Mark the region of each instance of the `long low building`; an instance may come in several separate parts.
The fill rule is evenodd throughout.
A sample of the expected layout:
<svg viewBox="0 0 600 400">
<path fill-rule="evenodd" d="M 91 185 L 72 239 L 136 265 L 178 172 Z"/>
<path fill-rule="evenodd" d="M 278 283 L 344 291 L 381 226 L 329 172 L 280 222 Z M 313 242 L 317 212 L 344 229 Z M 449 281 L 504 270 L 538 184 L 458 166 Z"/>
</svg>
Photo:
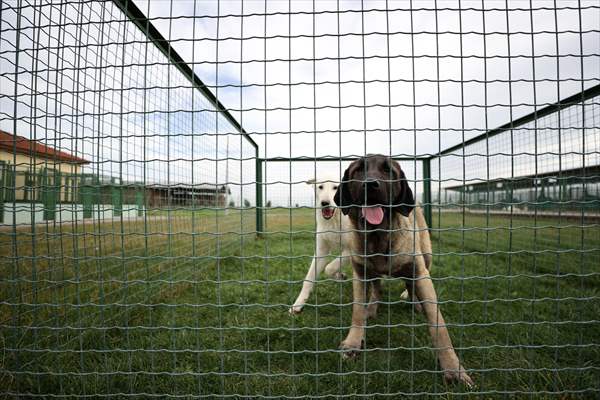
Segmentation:
<svg viewBox="0 0 600 400">
<path fill-rule="evenodd" d="M 576 210 L 585 209 L 600 213 L 600 165 L 584 167 L 546 173 L 479 181 L 445 187 L 440 199 L 440 203 L 451 205 L 465 205 L 471 208 L 479 208 L 488 207 L 500 209 L 504 209 L 510 206 L 526 209 L 547 209 Z"/>
<path fill-rule="evenodd" d="M 210 207 L 226 207 L 228 198 L 231 193 L 228 185 L 203 183 L 199 184 L 183 184 L 179 183 L 169 185 L 153 184 L 145 186 L 146 203 L 148 207 L 155 208 L 177 206 Z"/>
</svg>

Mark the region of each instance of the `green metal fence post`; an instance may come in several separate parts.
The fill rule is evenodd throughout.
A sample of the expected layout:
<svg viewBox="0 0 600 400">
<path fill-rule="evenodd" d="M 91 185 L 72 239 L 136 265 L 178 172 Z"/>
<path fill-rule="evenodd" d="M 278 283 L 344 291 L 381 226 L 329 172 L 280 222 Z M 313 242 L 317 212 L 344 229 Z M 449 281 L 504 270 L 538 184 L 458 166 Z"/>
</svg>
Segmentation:
<svg viewBox="0 0 600 400">
<path fill-rule="evenodd" d="M 430 159 L 425 159 L 421 162 L 423 162 L 423 202 L 424 216 L 428 226 L 432 228 L 432 223 L 431 188 L 431 170 Z"/>
<path fill-rule="evenodd" d="M 259 237 L 263 232 L 263 209 L 262 186 L 262 168 L 263 164 L 262 159 L 258 158 L 258 148 L 256 151 L 256 230 Z"/>
<path fill-rule="evenodd" d="M 60 196 L 60 173 L 54 169 L 44 168 L 41 173 L 43 182 L 41 191 L 43 207 L 44 205 L 43 216 L 43 220 L 54 220 L 56 216 L 57 196 Z"/>
<path fill-rule="evenodd" d="M 6 181 L 5 176 L 7 169 L 7 163 L 4 161 L 0 161 L 0 223 L 4 223 L 4 209 L 5 191 Z"/>
<path fill-rule="evenodd" d="M 135 195 L 137 207 L 137 216 L 140 217 L 144 215 L 144 206 L 145 202 L 144 200 L 145 196 L 145 192 L 142 184 L 139 185 L 136 185 L 136 193 Z M 194 202 L 194 192 L 192 192 L 192 207 L 193 209 L 195 205 Z"/>
<path fill-rule="evenodd" d="M 119 179 L 119 183 L 117 183 L 117 178 L 111 178 L 111 193 L 112 197 L 113 217 L 122 216 L 122 208 L 123 202 L 122 195 L 122 183 Z"/>
<path fill-rule="evenodd" d="M 80 179 L 79 194 L 80 201 L 82 205 L 83 211 L 83 218 L 91 218 L 93 214 L 93 206 L 94 192 L 93 181 L 93 177 L 86 175 L 81 175 Z"/>
</svg>

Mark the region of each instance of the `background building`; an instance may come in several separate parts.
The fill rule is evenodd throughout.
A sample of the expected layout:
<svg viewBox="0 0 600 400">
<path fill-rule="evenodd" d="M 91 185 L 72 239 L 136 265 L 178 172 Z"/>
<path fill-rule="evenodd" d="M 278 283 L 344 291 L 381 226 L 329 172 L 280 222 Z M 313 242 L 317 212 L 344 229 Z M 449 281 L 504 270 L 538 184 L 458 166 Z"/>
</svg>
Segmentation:
<svg viewBox="0 0 600 400">
<path fill-rule="evenodd" d="M 58 203 L 77 203 L 77 192 L 78 178 L 84 165 L 89 164 L 87 160 L 59 150 L 53 147 L 43 144 L 39 141 L 32 140 L 0 130 L 0 222 L 8 222 L 5 214 L 8 208 L 12 208 L 12 204 L 39 203 L 43 204 L 43 220 L 51 220 L 55 218 Z M 23 210 L 27 207 L 20 207 L 16 211 Z"/>
</svg>

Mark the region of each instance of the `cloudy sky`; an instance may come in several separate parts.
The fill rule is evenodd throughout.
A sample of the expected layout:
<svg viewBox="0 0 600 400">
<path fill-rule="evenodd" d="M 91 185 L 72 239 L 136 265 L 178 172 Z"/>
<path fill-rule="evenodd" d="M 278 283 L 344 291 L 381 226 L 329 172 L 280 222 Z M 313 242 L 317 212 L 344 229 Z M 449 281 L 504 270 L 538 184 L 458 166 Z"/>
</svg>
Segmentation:
<svg viewBox="0 0 600 400">
<path fill-rule="evenodd" d="M 438 112 L 442 129 L 485 129 L 484 104 L 498 105 L 487 110 L 487 125 L 494 127 L 533 110 L 531 105 L 553 102 L 581 90 L 583 78 L 585 88 L 597 84 L 599 77 L 600 9 L 595 1 L 581 2 L 582 10 L 577 9 L 577 1 L 561 1 L 556 12 L 552 1 L 535 1 L 531 12 L 527 1 L 437 1 L 438 12 L 433 1 L 414 1 L 410 12 L 408 2 L 360 1 L 338 2 L 283 1 L 209 2 L 200 1 L 148 2 L 135 1 L 150 18 L 167 17 L 153 21 L 185 59 L 194 63 L 196 72 L 217 94 L 249 132 L 284 132 L 265 143 L 265 135 L 255 136 L 266 156 L 290 156 L 288 132 L 310 132 L 292 140 L 292 156 L 354 154 L 377 152 L 414 155 L 438 150 L 438 140 L 426 132 L 416 137 L 412 129 L 438 128 Z M 318 143 L 312 142 L 313 131 L 341 130 L 345 133 L 341 144 L 337 134 L 318 135 Z M 462 135 L 442 135 L 442 147 L 456 143 Z M 364 131 L 384 130 L 379 137 L 364 139 Z M 393 135 L 390 146 L 387 130 L 407 130 Z M 538 80 L 535 101 L 532 79 Z M 191 19 L 193 15 L 223 17 Z M 241 85 L 243 89 L 222 85 Z"/>
<path fill-rule="evenodd" d="M 600 83 L 600 10 L 596 1 L 560 1 L 556 11 L 554 1 L 429 1 L 397 2 L 373 1 L 301 1 L 153 2 L 135 1 L 153 21 L 185 59 L 192 62 L 197 73 L 260 144 L 262 157 L 339 156 L 379 153 L 410 156 L 432 153 L 533 111 L 536 103 L 538 108 Z M 327 169 L 339 173 L 346 163 L 271 163 L 266 172 L 268 182 L 286 182 L 268 187 L 278 204 L 285 204 L 286 196 L 303 203 L 311 193 L 298 181 Z M 408 161 L 402 164 L 416 180 L 420 179 L 420 164 Z"/>
<path fill-rule="evenodd" d="M 600 83 L 600 7 L 596 1 L 560 1 L 556 10 L 553 1 L 300 1 L 134 1 L 193 69 L 259 144 L 261 157 L 341 156 L 380 153 L 411 157 L 435 152 L 492 128 L 563 98 Z M 142 141 L 115 144 L 104 140 L 105 160 L 134 154 L 141 143 L 146 143 L 147 159 L 161 160 L 152 167 L 158 180 L 173 181 L 190 179 L 188 171 L 197 170 L 196 177 L 239 183 L 251 182 L 250 165 L 234 159 L 254 156 L 237 137 L 231 136 L 200 138 L 192 153 L 186 139 L 153 137 Z M 269 163 L 266 168 L 267 198 L 281 205 L 310 203 L 310 190 L 301 182 L 324 170 L 338 175 L 347 163 L 333 162 L 321 163 Z M 125 122 L 152 132 L 161 132 L 160 126 L 175 134 L 197 133 L 203 119 L 171 113 L 168 122 L 162 113 L 145 118 L 144 124 L 128 114 Z M 146 109 L 167 110 L 197 108 L 203 100 L 191 100 L 190 89 L 156 90 L 146 90 Z M 115 77 L 115 86 L 128 87 L 154 85 L 171 88 L 187 83 L 156 65 L 157 82 L 135 78 L 134 69 L 128 69 L 124 77 Z M 161 59 L 130 51 L 116 61 L 158 65 Z M 123 34 L 117 23 L 113 31 L 103 31 L 102 43 L 119 47 Z M 401 164 L 409 176 L 418 181 L 421 167 L 418 162 L 406 161 Z M 128 163 L 130 176 L 139 177 L 151 163 Z M 1 102 L 1 127 L 10 123 L 11 102 Z M 121 98 L 102 99 L 104 108 L 116 103 L 121 122 L 124 108 Z M 204 130 L 224 132 L 230 130 L 225 121 L 206 125 Z M 139 38 L 131 26 L 126 28 L 126 42 Z M 143 91 L 128 90 L 127 101 L 144 95 Z M 219 159 L 208 167 L 204 164 L 205 153 Z M 113 7 L 104 12 L 118 20 L 120 14 Z M 77 21 L 76 8 L 64 12 Z M 5 54 L 3 64 L 15 61 Z M 11 48 L 4 40 L 0 51 Z M 160 165 L 170 167 L 167 177 Z M 155 120 L 153 129 L 148 128 L 150 118 Z M 82 41 L 91 42 L 93 37 L 82 37 Z M 111 64 L 105 53 L 103 62 Z M 588 147 L 579 151 L 597 151 Z M 3 90 L 4 99 L 12 100 Z"/>
</svg>

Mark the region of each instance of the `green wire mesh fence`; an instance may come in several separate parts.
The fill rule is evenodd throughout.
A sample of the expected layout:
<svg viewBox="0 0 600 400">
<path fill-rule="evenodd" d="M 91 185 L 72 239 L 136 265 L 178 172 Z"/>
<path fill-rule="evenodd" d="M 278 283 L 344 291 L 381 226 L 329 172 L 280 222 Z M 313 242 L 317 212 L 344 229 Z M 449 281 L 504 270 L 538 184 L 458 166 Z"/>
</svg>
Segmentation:
<svg viewBox="0 0 600 400">
<path fill-rule="evenodd" d="M 454 397 L 592 398 L 598 396 L 600 363 L 600 268 L 600 7 L 595 1 L 535 2 L 446 1 L 372 2 L 72 0 L 2 0 L 0 10 L 0 391 L 1 397 L 265 398 Z M 400 296 L 406 285 L 398 277 L 384 277 L 378 316 L 369 321 L 363 346 L 354 360 L 346 360 L 338 347 L 350 327 L 354 301 L 350 265 L 342 262 L 346 279 L 319 276 L 301 314 L 290 314 L 315 253 L 321 204 L 314 191 L 325 180 L 338 185 L 351 161 L 378 152 L 398 161 L 427 221 L 432 244 L 432 279 L 457 353 L 476 386 L 446 384 L 427 333 L 429 324 L 413 302 Z M 343 248 L 334 246 L 320 258 L 340 261 Z"/>
</svg>

